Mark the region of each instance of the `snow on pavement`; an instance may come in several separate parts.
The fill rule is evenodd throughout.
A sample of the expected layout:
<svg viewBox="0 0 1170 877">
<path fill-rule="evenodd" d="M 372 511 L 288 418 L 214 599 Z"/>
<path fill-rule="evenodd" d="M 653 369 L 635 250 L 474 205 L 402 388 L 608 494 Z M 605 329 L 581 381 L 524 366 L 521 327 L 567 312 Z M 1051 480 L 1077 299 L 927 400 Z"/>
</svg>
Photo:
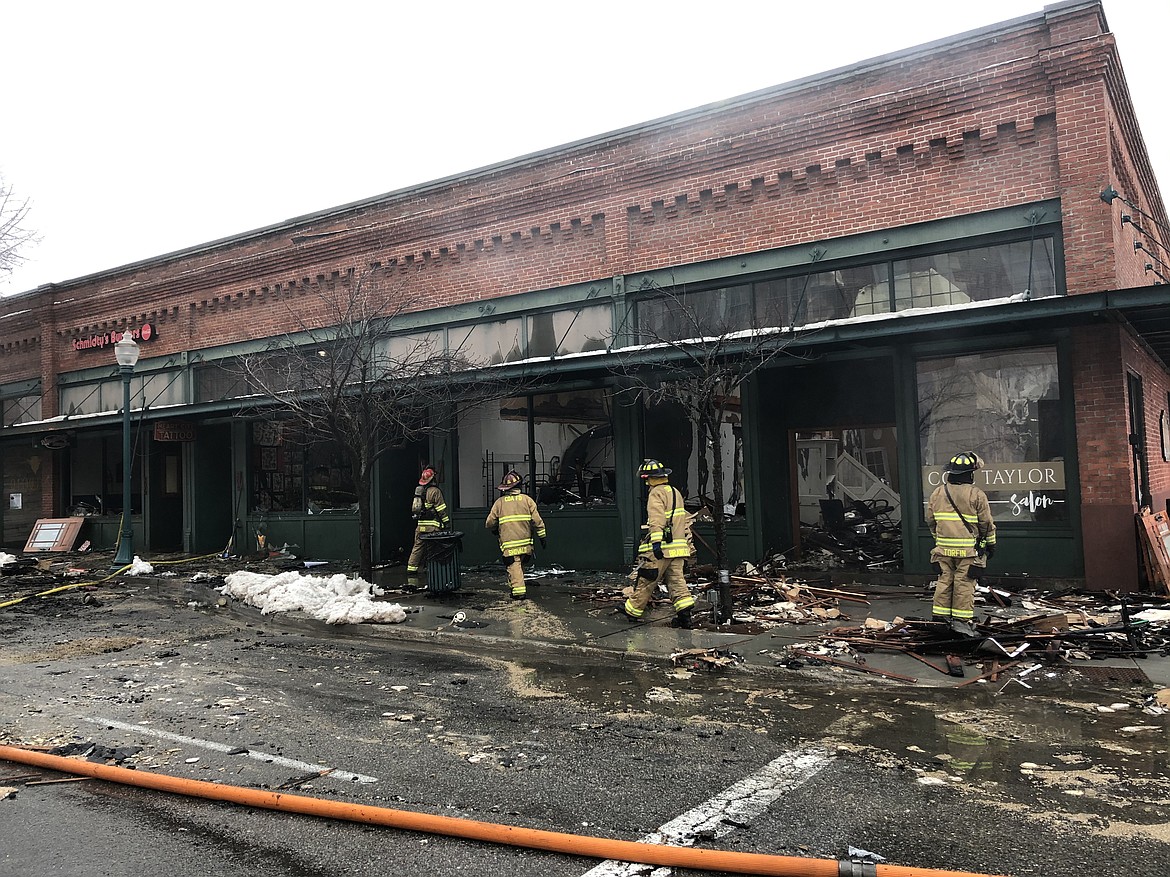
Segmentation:
<svg viewBox="0 0 1170 877">
<path fill-rule="evenodd" d="M 405 620 L 406 613 L 398 603 L 376 602 L 373 598 L 384 594 L 385 590 L 358 577 L 350 578 L 343 574 L 324 577 L 304 575 L 294 570 L 272 575 L 241 571 L 227 575 L 219 592 L 241 600 L 259 609 L 264 614 L 299 610 L 316 619 L 331 624 L 361 623 L 365 621 L 399 623 Z"/>
</svg>

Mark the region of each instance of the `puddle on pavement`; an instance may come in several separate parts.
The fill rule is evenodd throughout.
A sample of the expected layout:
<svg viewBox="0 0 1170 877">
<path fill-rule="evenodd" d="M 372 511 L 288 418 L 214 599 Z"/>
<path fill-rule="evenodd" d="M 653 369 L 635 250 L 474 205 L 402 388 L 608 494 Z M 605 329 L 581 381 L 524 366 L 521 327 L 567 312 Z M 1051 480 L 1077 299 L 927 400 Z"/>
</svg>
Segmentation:
<svg viewBox="0 0 1170 877">
<path fill-rule="evenodd" d="M 921 783 L 997 784 L 1028 799 L 1050 795 L 1053 807 L 1108 813 L 1124 807 L 1127 822 L 1167 823 L 1170 783 L 1165 768 L 1170 747 L 1170 716 L 1150 716 L 1133 707 L 1113 713 L 1098 713 L 1097 706 L 1134 699 L 1119 694 L 1085 695 L 1083 700 L 996 696 L 993 692 L 975 691 L 958 695 L 952 690 L 843 692 L 721 672 L 692 672 L 643 664 L 558 666 L 548 663 L 524 661 L 539 688 L 555 691 L 609 714 L 651 713 L 694 724 L 700 737 L 731 725 L 744 732 L 764 733 L 781 742 L 814 740 L 917 772 Z"/>
</svg>

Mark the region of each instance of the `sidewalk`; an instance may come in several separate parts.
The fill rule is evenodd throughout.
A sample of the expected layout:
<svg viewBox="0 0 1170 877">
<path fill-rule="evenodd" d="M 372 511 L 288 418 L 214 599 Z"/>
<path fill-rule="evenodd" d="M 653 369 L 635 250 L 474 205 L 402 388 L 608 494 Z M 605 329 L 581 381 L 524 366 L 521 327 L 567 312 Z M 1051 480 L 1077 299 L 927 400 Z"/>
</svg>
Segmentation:
<svg viewBox="0 0 1170 877">
<path fill-rule="evenodd" d="M 865 667 L 891 676 L 858 670 L 857 652 L 831 656 L 851 667 L 823 663 L 790 653 L 790 647 L 818 650 L 822 634 L 839 627 L 859 627 L 869 618 L 888 623 L 898 617 L 930 620 L 930 591 L 901 583 L 834 585 L 866 597 L 837 603 L 841 616 L 821 623 L 736 624 L 720 627 L 711 622 L 709 604 L 696 592 L 695 629 L 682 630 L 669 626 L 674 614 L 664 594 L 648 607 L 647 621 L 634 625 L 618 612 L 617 594 L 629 581 L 619 573 L 562 571 L 537 567 L 528 581 L 528 600 L 514 601 L 509 598 L 502 570 L 480 569 L 462 572 L 459 589 L 445 594 L 409 589 L 401 567 L 377 573 L 375 582 L 387 591 L 385 598 L 409 609 L 405 623 L 377 626 L 382 635 L 472 649 L 476 643 L 512 651 L 609 654 L 617 658 L 731 673 L 769 674 L 792 684 L 839 680 L 836 684 L 867 684 L 951 688 L 980 674 L 987 655 L 967 650 L 964 678 L 957 678 L 901 652 L 878 650 L 859 655 Z M 1045 693 L 1045 680 L 1071 679 L 1071 685 L 1098 688 L 1102 682 L 1136 690 L 1143 674 L 1154 688 L 1170 687 L 1170 658 L 1151 651 L 1146 659 L 1122 658 L 1071 662 L 1090 666 L 1093 678 L 1046 661 L 1028 675 L 1033 693 Z M 1005 686 L 1007 672 L 993 682 L 974 682 L 961 690 Z M 927 654 L 929 662 L 946 667 L 943 654 Z M 1015 670 L 1039 661 L 1024 654 Z M 982 619 L 984 607 L 977 604 L 976 619 Z M 1027 693 L 1024 687 L 1011 686 L 1015 693 Z M 1067 692 L 1069 682 L 1063 682 L 1059 691 Z"/>
</svg>

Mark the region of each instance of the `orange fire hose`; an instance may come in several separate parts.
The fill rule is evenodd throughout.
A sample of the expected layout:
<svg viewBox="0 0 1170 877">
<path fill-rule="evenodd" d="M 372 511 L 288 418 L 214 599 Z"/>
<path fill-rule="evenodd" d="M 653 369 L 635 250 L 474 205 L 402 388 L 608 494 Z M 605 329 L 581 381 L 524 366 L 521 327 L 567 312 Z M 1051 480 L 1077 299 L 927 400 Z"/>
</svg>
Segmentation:
<svg viewBox="0 0 1170 877">
<path fill-rule="evenodd" d="M 577 856 L 710 871 L 788 877 L 840 877 L 844 875 L 871 875 L 875 877 L 985 877 L 989 875 L 889 865 L 864 865 L 848 862 L 650 844 L 531 829 L 442 816 L 257 790 L 105 765 L 8 746 L 0 745 L 0 759 L 150 789 L 254 807 L 537 849 Z"/>
</svg>

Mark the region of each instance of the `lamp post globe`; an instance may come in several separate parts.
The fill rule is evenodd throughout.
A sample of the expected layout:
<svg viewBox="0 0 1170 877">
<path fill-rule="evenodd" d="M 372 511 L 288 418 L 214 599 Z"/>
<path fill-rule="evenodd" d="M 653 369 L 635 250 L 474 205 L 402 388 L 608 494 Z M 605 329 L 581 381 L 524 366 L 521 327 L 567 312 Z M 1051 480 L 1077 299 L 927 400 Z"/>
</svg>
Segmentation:
<svg viewBox="0 0 1170 877">
<path fill-rule="evenodd" d="M 114 346 L 116 358 L 123 385 L 123 478 L 122 515 L 121 532 L 117 551 L 113 564 L 114 568 L 121 568 L 133 563 L 133 535 L 131 521 L 131 476 L 132 472 L 130 404 L 131 396 L 131 380 L 139 355 L 139 347 L 133 338 L 131 332 L 127 330 Z"/>
</svg>

